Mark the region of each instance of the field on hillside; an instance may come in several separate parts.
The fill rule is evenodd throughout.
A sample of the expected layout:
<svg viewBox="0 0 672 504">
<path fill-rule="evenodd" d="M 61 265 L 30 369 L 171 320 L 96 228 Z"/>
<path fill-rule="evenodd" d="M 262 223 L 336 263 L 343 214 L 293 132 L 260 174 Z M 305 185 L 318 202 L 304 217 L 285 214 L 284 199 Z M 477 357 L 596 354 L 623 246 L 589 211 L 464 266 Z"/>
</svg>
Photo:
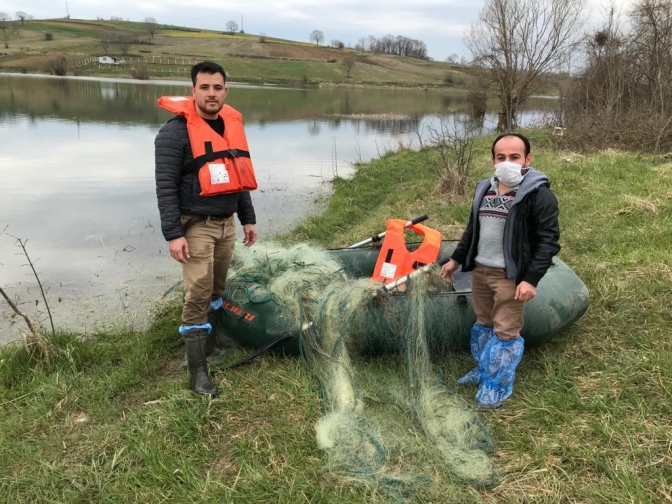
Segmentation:
<svg viewBox="0 0 672 504">
<path fill-rule="evenodd" d="M 40 73 L 47 71 L 47 64 L 61 54 L 66 57 L 68 74 L 130 77 L 134 69 L 146 67 L 151 78 L 186 78 L 191 64 L 202 59 L 210 59 L 220 62 L 235 81 L 278 83 L 316 83 L 449 87 L 466 87 L 472 80 L 467 70 L 447 63 L 435 62 L 358 52 L 348 49 L 338 50 L 311 44 L 249 34 L 234 34 L 161 25 L 153 37 L 149 36 L 142 23 L 105 21 L 57 20 L 34 20 L 7 30 L 6 49 L 0 49 L 0 71 Z M 108 65 L 92 62 L 82 65 L 83 62 L 106 53 L 122 58 L 126 63 L 119 65 Z M 113 40 L 129 35 L 139 43 L 101 43 L 105 38 Z M 351 58 L 354 63 L 348 78 L 347 58 Z"/>
<path fill-rule="evenodd" d="M 178 334 L 180 303 L 168 303 L 155 313 L 155 323 L 147 333 L 124 331 L 101 334 L 82 343 L 73 335 L 59 335 L 48 353 L 38 346 L 4 348 L 0 354 L 0 493 L 7 502 L 114 502 L 359 503 L 363 502 L 452 503 L 672 503 L 672 313 L 672 164 L 666 157 L 614 151 L 583 155 L 552 145 L 548 135 L 532 134 L 534 166 L 548 174 L 561 207 L 561 258 L 583 279 L 591 294 L 591 305 L 585 316 L 562 336 L 544 347 L 527 351 L 517 373 L 514 394 L 501 409 L 478 412 L 498 445 L 494 460 L 500 475 L 499 486 L 481 490 L 455 480 L 440 464 L 422 485 L 398 489 L 372 475 L 368 485 L 355 484 L 328 471 L 324 453 L 316 447 L 315 424 L 322 412 L 316 381 L 300 359 L 266 355 L 248 366 L 217 375 L 217 383 L 226 391 L 214 400 L 194 396 L 187 389 Z M 449 199 L 437 191 L 437 178 L 427 166 L 424 153 L 401 149 L 361 166 L 352 180 L 337 179 L 323 214 L 310 218 L 285 239 L 288 243 L 305 241 L 324 246 L 348 245 L 382 230 L 386 217 L 408 218 L 428 212 L 428 224 L 443 231 L 445 238 L 458 239 L 468 217 L 470 195 Z M 472 366 L 470 355 L 457 353 L 434 357 L 449 386 Z M 481 140 L 469 186 L 492 172 L 488 152 L 491 137 Z M 403 374 L 403 359 L 393 356 L 371 359 L 372 369 L 396 367 Z M 473 405 L 474 388 L 458 388 L 456 392 Z M 227 354 L 229 363 L 247 353 L 238 349 Z"/>
</svg>

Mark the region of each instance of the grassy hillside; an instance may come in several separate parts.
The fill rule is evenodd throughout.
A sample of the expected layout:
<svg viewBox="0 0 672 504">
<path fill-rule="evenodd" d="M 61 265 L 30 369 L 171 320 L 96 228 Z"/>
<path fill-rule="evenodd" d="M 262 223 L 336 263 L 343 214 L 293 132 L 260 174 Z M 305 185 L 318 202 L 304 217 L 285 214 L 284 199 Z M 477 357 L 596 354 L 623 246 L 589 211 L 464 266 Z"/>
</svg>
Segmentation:
<svg viewBox="0 0 672 504">
<path fill-rule="evenodd" d="M 670 502 L 672 474 L 672 341 L 670 337 L 672 294 L 672 163 L 661 156 L 609 151 L 584 156 L 548 147 L 546 137 L 534 136 L 536 166 L 549 175 L 561 206 L 562 257 L 586 283 L 592 296 L 588 313 L 563 336 L 544 347 L 528 351 L 518 370 L 514 396 L 499 410 L 480 412 L 499 446 L 495 460 L 502 482 L 495 489 L 481 490 L 452 481 L 443 467 L 437 467 L 431 483 L 417 488 L 404 500 L 373 483 L 367 488 L 342 482 L 325 471 L 326 457 L 316 446 L 314 426 L 322 411 L 315 381 L 299 359 L 266 355 L 247 367 L 217 375 L 217 382 L 227 391 L 213 401 L 195 396 L 186 389 L 186 371 L 179 366 L 184 352 L 178 346 L 179 305 L 166 306 L 147 333 L 124 332 L 103 334 L 83 343 L 74 336 L 61 335 L 49 360 L 39 348 L 10 347 L 0 350 L 0 493 L 7 502 L 114 502 L 359 503 L 363 502 L 454 503 L 627 503 Z M 447 238 L 458 238 L 468 216 L 468 196 L 452 205 L 434 191 L 437 181 L 421 153 L 402 150 L 361 166 L 352 181 L 339 179 L 324 214 L 308 220 L 291 237 L 329 245 L 348 244 L 379 231 L 386 217 L 407 218 L 426 212 Z M 449 384 L 472 367 L 471 357 L 465 353 L 435 357 Z M 490 172 L 487 153 L 491 137 L 482 142 L 469 186 Z M 399 366 L 400 358 L 373 360 L 372 366 Z M 458 393 L 473 404 L 474 388 L 458 388 Z M 243 355 L 239 350 L 227 356 L 231 361 Z"/>
<path fill-rule="evenodd" d="M 321 83 L 420 86 L 446 86 L 465 87 L 472 79 L 465 70 L 447 63 L 426 61 L 321 47 L 311 44 L 249 34 L 235 34 L 165 25 L 159 25 L 153 38 L 149 35 L 143 23 L 112 21 L 60 20 L 28 20 L 22 25 L 14 21 L 6 31 L 4 49 L 0 44 L 0 71 L 45 72 L 50 61 L 62 54 L 66 58 L 68 74 L 121 76 L 130 77 L 133 68 L 146 67 L 151 78 L 187 79 L 189 66 L 198 60 L 211 59 L 222 63 L 234 81 L 282 83 Z M 125 58 L 126 64 L 117 66 L 92 63 L 82 66 L 76 66 L 91 57 L 107 53 Z M 113 41 L 122 37 L 134 39 L 137 43 L 128 44 L 126 48 Z M 347 57 L 355 60 L 349 76 L 344 61 Z M 100 41 L 106 38 L 113 40 L 106 48 Z"/>
</svg>

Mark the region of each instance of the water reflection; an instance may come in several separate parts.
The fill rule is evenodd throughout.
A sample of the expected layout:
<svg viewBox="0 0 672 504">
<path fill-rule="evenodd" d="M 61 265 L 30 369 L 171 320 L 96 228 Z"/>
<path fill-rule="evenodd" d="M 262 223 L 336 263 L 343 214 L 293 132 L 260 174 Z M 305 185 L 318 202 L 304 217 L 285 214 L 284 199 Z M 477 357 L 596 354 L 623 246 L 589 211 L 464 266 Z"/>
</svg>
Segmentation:
<svg viewBox="0 0 672 504">
<path fill-rule="evenodd" d="M 156 101 L 160 96 L 189 94 L 188 81 L 182 85 L 170 84 L 143 85 L 130 82 L 117 82 L 86 80 L 35 78 L 18 76 L 0 76 L 0 117 L 22 114 L 82 121 L 102 121 L 108 123 L 123 123 L 159 125 L 169 118 L 171 114 L 156 107 Z M 236 87 L 230 89 L 227 102 L 242 112 L 247 124 L 258 124 L 357 114 L 373 115 L 394 113 L 409 116 L 421 116 L 434 113 L 447 105 L 456 103 L 459 97 L 431 91 L 385 89 L 295 89 Z"/>
<path fill-rule="evenodd" d="M 154 188 L 154 138 L 159 128 L 171 116 L 155 104 L 160 95 L 188 94 L 188 83 L 142 84 L 122 82 L 0 76 L 0 232 L 8 223 L 11 234 L 29 240 L 28 248 L 37 262 L 51 300 L 61 299 L 53 311 L 58 325 L 83 332 L 115 322 L 137 326 L 147 322 L 147 312 L 166 288 L 179 279 L 179 267 L 168 258 L 158 219 Z M 353 171 L 352 162 L 370 159 L 402 139 L 407 143 L 415 138 L 415 131 L 422 131 L 440 106 L 458 107 L 460 98 L 435 92 L 410 90 L 333 89 L 299 90 L 232 87 L 227 101 L 242 112 L 260 187 L 253 195 L 261 237 L 289 228 L 315 209 L 315 198 L 328 187 L 325 183 L 335 175 L 346 176 Z M 23 302 L 22 307 L 31 314 L 43 307 L 37 303 L 35 284 L 9 236 L 0 236 L 0 284 Z M 0 343 L 19 334 L 6 320 L 6 306 L 0 305 Z M 485 117 L 485 129 L 496 123 L 496 113 Z"/>
</svg>

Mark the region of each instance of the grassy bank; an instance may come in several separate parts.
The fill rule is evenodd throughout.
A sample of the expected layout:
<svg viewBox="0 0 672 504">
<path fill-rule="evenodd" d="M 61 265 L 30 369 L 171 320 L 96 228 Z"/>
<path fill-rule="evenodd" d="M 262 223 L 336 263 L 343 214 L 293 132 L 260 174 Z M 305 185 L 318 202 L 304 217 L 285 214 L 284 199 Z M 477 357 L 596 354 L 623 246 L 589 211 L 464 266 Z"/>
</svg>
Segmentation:
<svg viewBox="0 0 672 504">
<path fill-rule="evenodd" d="M 130 78 L 133 69 L 144 67 L 152 79 L 189 80 L 189 67 L 198 60 L 209 59 L 220 62 L 236 82 L 267 83 L 408 86 L 414 87 L 423 86 L 465 88 L 473 81 L 466 68 L 446 63 L 357 52 L 350 49 L 339 50 L 312 44 L 264 36 L 161 25 L 153 37 L 149 36 L 143 23 L 118 21 L 70 20 L 29 20 L 22 24 L 14 23 L 5 33 L 5 48 L 0 51 L 0 71 L 44 73 L 50 61 L 61 55 L 65 56 L 68 74 L 105 76 Z M 125 63 L 120 65 L 108 65 L 92 62 L 82 65 L 85 60 L 106 54 L 123 57 Z M 129 43 L 124 47 L 112 41 L 103 47 L 101 40 L 118 40 L 121 36 L 143 43 Z M 348 75 L 347 58 L 354 63 Z"/>
<path fill-rule="evenodd" d="M 83 343 L 63 335 L 49 365 L 39 350 L 5 349 L 0 354 L 0 496 L 7 502 L 329 502 L 350 503 L 387 501 L 376 489 L 345 485 L 324 472 L 325 461 L 315 442 L 314 424 L 321 414 L 316 385 L 299 359 L 266 356 L 247 367 L 218 376 L 227 393 L 212 401 L 194 396 L 185 389 L 186 373 L 180 366 L 183 349 L 176 347 L 179 306 L 166 306 L 148 334 L 121 332 L 103 335 Z M 498 487 L 481 491 L 439 478 L 410 496 L 407 502 L 671 502 L 672 462 L 672 341 L 670 337 L 672 294 L 672 164 L 663 158 L 611 151 L 584 156 L 543 147 L 545 137 L 533 138 L 535 165 L 549 175 L 561 205 L 562 258 L 583 278 L 591 293 L 591 307 L 582 320 L 551 345 L 527 353 L 519 369 L 514 395 L 501 410 L 483 412 L 482 417 L 499 445 L 495 461 L 503 479 Z M 444 197 L 433 192 L 437 180 L 425 167 L 423 154 L 402 150 L 361 166 L 353 181 L 337 180 L 325 214 L 309 219 L 288 238 L 330 245 L 347 245 L 382 229 L 386 217 L 408 218 L 426 212 L 447 237 L 458 238 L 468 215 L 468 199 L 448 205 Z M 440 360 L 450 382 L 471 367 L 467 355 L 449 355 Z M 472 183 L 487 174 L 487 140 L 481 146 Z M 471 403 L 474 389 L 459 390 Z"/>
</svg>

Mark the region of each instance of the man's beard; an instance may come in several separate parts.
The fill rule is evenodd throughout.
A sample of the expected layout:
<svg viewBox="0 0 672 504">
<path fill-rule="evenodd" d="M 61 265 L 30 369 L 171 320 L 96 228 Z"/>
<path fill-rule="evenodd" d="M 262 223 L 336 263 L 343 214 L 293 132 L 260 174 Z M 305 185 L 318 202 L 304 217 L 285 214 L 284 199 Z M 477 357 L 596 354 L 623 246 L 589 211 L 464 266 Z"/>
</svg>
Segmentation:
<svg viewBox="0 0 672 504">
<path fill-rule="evenodd" d="M 205 104 L 206 108 L 201 107 L 200 104 L 196 103 L 196 104 L 201 111 L 206 114 L 218 114 L 221 109 L 223 108 L 223 104 L 221 104 L 214 102 L 217 106 L 216 110 L 212 109 L 208 109 L 207 106 L 210 104 L 207 102 Z"/>
</svg>

